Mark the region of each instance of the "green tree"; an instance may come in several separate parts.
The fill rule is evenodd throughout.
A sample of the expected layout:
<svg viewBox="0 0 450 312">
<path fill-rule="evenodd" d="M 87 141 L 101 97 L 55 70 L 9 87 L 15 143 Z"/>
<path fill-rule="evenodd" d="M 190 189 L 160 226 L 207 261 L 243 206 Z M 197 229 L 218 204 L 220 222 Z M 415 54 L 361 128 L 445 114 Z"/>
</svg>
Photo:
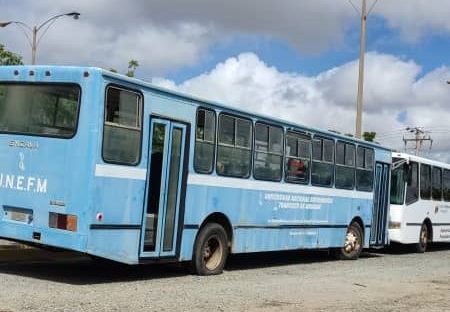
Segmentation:
<svg viewBox="0 0 450 312">
<path fill-rule="evenodd" d="M 22 65 L 22 57 L 19 55 L 10 51 L 6 50 L 4 45 L 2 44 L 0 44 L 0 65 Z"/>
<path fill-rule="evenodd" d="M 370 142 L 374 142 L 374 140 L 376 136 L 376 132 L 364 132 L 363 135 L 363 139 L 366 141 Z"/>
<path fill-rule="evenodd" d="M 134 77 L 135 75 L 135 71 L 139 65 L 138 61 L 133 59 L 131 59 L 128 64 L 128 70 L 126 74 L 126 76 L 130 77 Z"/>
</svg>

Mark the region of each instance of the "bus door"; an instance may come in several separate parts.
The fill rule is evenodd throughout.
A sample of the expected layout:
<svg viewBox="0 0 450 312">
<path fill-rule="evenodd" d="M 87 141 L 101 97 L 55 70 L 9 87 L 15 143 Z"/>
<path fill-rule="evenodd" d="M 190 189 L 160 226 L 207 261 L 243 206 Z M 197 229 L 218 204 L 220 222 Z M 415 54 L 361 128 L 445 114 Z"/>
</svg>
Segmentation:
<svg viewBox="0 0 450 312">
<path fill-rule="evenodd" d="M 387 226 L 389 210 L 390 178 L 390 165 L 383 163 L 377 162 L 375 168 L 375 183 L 373 204 L 372 219 L 370 242 L 370 246 L 383 246 L 387 244 Z"/>
<path fill-rule="evenodd" d="M 151 118 L 151 124 L 149 150 L 149 165 L 147 179 L 147 187 L 143 218 L 141 244 L 141 257 L 166 257 L 175 256 L 176 250 L 180 212 L 182 186 L 184 167 L 184 163 L 186 140 L 186 125 L 169 120 Z"/>
</svg>

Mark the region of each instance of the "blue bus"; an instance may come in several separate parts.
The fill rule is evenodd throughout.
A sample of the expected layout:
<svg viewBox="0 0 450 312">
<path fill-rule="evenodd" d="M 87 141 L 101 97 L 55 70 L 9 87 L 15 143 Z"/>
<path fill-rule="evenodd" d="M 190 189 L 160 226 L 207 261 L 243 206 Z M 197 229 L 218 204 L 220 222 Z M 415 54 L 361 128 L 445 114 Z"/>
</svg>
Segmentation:
<svg viewBox="0 0 450 312">
<path fill-rule="evenodd" d="M 375 144 L 230 107 L 160 88 L 151 84 L 97 68 L 50 66 L 2 66 L 0 70 L 0 238 L 41 246 L 50 246 L 79 252 L 128 264 L 159 262 L 190 262 L 195 273 L 202 275 L 222 273 L 228 254 L 304 249 L 330 248 L 340 259 L 356 259 L 365 247 L 385 245 L 388 241 L 387 232 L 391 151 Z"/>
</svg>

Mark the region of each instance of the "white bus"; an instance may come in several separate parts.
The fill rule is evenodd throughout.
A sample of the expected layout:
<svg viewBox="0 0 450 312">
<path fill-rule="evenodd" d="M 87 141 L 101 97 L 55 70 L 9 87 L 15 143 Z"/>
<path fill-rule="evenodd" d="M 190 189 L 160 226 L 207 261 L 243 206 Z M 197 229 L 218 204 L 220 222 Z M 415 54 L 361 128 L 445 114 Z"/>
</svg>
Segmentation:
<svg viewBox="0 0 450 312">
<path fill-rule="evenodd" d="M 391 184 L 389 233 L 390 241 L 405 244 L 414 244 L 416 252 L 425 252 L 430 242 L 450 242 L 450 164 L 435 161 L 403 153 L 393 153 L 393 160 Z"/>
</svg>

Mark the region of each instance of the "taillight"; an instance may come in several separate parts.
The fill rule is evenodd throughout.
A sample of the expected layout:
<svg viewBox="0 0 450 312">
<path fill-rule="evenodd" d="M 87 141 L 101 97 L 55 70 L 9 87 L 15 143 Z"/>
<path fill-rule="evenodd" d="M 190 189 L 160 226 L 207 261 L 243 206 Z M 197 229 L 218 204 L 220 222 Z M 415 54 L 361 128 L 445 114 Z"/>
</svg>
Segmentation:
<svg viewBox="0 0 450 312">
<path fill-rule="evenodd" d="M 51 212 L 49 214 L 49 227 L 75 232 L 77 231 L 77 216 L 73 215 L 62 214 Z"/>
</svg>

